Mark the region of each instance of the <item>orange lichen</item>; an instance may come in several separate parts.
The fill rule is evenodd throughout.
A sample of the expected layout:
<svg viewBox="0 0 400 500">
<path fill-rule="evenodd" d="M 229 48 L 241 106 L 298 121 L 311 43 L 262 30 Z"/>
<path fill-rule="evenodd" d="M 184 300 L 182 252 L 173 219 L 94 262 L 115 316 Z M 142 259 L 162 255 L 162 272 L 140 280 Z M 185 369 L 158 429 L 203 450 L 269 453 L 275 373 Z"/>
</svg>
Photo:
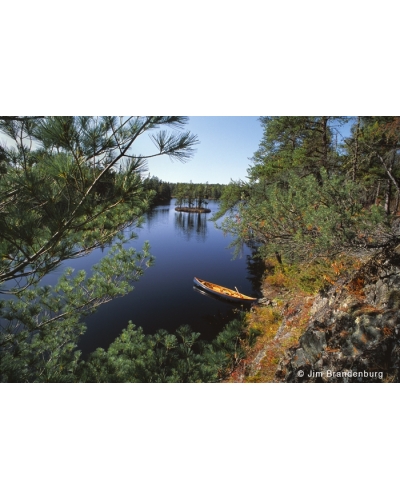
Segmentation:
<svg viewBox="0 0 400 500">
<path fill-rule="evenodd" d="M 357 297 L 365 297 L 364 289 L 365 283 L 365 281 L 363 277 L 359 276 L 354 278 L 348 283 L 347 288 L 348 292 Z"/>
<path fill-rule="evenodd" d="M 393 334 L 393 329 L 386 326 L 385 326 L 382 331 L 385 336 L 389 336 Z"/>
</svg>

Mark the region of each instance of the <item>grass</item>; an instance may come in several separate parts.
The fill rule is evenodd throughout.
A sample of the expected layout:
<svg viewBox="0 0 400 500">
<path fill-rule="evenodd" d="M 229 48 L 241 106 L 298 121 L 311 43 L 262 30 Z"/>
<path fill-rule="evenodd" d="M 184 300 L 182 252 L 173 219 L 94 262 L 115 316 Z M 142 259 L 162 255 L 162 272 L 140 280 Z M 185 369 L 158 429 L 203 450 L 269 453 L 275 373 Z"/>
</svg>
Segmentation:
<svg viewBox="0 0 400 500">
<path fill-rule="evenodd" d="M 300 265 L 295 263 L 291 264 L 284 263 L 280 266 L 277 262 L 273 266 L 273 260 L 269 258 L 268 263 L 269 274 L 265 280 L 266 284 L 273 287 L 288 290 L 292 292 L 301 292 L 308 295 L 316 293 L 323 288 L 336 282 L 338 278 L 349 274 L 360 267 L 361 263 L 359 260 L 345 256 L 334 260 L 326 258 L 321 258 L 310 263 Z"/>
</svg>

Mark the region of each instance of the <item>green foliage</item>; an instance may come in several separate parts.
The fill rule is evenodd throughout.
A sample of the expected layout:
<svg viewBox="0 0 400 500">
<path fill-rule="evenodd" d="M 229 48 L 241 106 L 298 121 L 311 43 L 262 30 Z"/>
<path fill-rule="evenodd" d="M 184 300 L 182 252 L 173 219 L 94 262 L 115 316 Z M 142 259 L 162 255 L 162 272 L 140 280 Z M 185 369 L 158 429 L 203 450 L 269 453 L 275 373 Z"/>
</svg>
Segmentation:
<svg viewBox="0 0 400 500">
<path fill-rule="evenodd" d="M 143 179 L 143 184 L 144 190 L 148 192 L 151 197 L 151 204 L 153 205 L 167 201 L 171 199 L 172 194 L 171 184 L 167 182 L 164 182 L 155 176 L 149 177 Z"/>
<path fill-rule="evenodd" d="M 85 328 L 81 321 L 82 316 L 94 312 L 98 306 L 132 290 L 132 282 L 137 281 L 143 273 L 145 268 L 153 264 L 153 259 L 149 253 L 149 244 L 145 244 L 142 252 L 137 252 L 132 248 L 124 249 L 121 242 L 112 247 L 107 256 L 94 266 L 92 275 L 88 278 L 83 270 L 74 274 L 72 269 L 67 269 L 55 287 L 48 286 L 44 287 L 34 286 L 19 293 L 17 298 L 0 302 L 0 315 L 2 319 L 0 323 L 0 382 L 64 382 L 77 381 L 76 375 L 81 353 L 76 350 L 79 337 L 84 333 Z"/>
<path fill-rule="evenodd" d="M 168 133 L 163 129 L 155 131 L 162 126 L 178 128 L 188 121 L 183 117 L 49 117 L 38 119 L 26 118 L 0 120 L 0 129 L 14 144 L 9 147 L 2 147 L 0 158 L 2 167 L 0 181 L 0 284 L 10 282 L 16 288 L 36 282 L 66 259 L 86 254 L 92 250 L 110 243 L 117 234 L 133 223 L 140 224 L 141 216 L 149 206 L 151 190 L 145 189 L 142 177 L 148 157 L 164 155 L 184 162 L 192 156 L 197 138 L 188 132 Z M 147 131 L 157 149 L 155 153 L 147 155 L 133 154 L 132 148 L 136 139 Z"/>
<path fill-rule="evenodd" d="M 237 206 L 239 202 L 249 197 L 249 185 L 244 182 L 239 180 L 240 181 L 232 181 L 224 190 L 221 196 L 220 207 L 218 211 L 210 220 L 215 222 L 222 216 L 227 212 L 234 213 Z"/>
<path fill-rule="evenodd" d="M 165 182 L 154 176 L 143 179 L 143 185 L 145 190 L 151 197 L 151 204 L 155 204 L 169 201 L 172 197 L 176 197 L 176 204 L 179 208 L 185 205 L 196 208 L 201 208 L 207 205 L 209 199 L 219 200 L 224 190 L 225 186 L 220 184 L 198 183 L 177 183 Z"/>
<path fill-rule="evenodd" d="M 2 330 L 0 356 L 1 382 L 154 382 L 158 383 L 197 382 L 217 382 L 228 376 L 245 354 L 248 346 L 253 343 L 259 332 L 253 331 L 248 338 L 245 333 L 243 319 L 230 322 L 212 343 L 200 340 L 200 333 L 193 333 L 188 325 L 180 326 L 173 335 L 162 329 L 153 335 L 145 335 L 141 327 L 137 328 L 130 322 L 120 335 L 106 350 L 99 348 L 86 361 L 82 360 L 76 344 L 78 339 L 84 332 L 84 327 L 79 322 L 80 313 L 92 311 L 96 306 L 93 302 L 79 307 L 80 299 L 72 310 L 70 293 L 89 287 L 82 275 L 73 279 L 64 277 L 58 289 L 62 297 L 55 297 L 50 289 L 32 290 L 23 302 L 8 306 L 5 316 L 9 321 L 8 331 Z M 58 306 L 58 315 L 54 316 L 54 308 Z"/>
<path fill-rule="evenodd" d="M 170 183 L 172 196 L 176 198 L 176 205 L 180 207 L 184 206 L 197 208 L 201 208 L 207 205 L 209 199 L 219 200 L 226 186 L 220 184 L 198 183 L 191 183 Z"/>
<path fill-rule="evenodd" d="M 211 344 L 200 340 L 200 334 L 192 332 L 189 326 L 185 325 L 178 328 L 174 335 L 160 329 L 155 335 L 144 335 L 142 328 L 137 328 L 130 322 L 128 326 L 123 332 L 110 346 L 107 351 L 103 349 L 98 349 L 90 356 L 89 360 L 80 367 L 80 380 L 87 382 L 154 382 L 158 383 L 197 382 L 216 382 L 227 376 L 245 354 L 245 335 L 242 321 L 234 320 L 225 327 Z"/>
<path fill-rule="evenodd" d="M 222 199 L 221 208 L 214 220 L 228 212 L 220 227 L 235 236 L 235 244 L 238 250 L 244 242 L 255 241 L 261 244 L 259 252 L 264 257 L 276 257 L 281 263 L 308 262 L 345 253 L 373 250 L 395 243 L 399 240 L 398 226 L 391 189 L 399 186 L 396 180 L 400 171 L 395 169 L 399 162 L 397 154 L 400 134 L 400 122 L 395 119 L 364 121 L 361 135 L 360 128 L 352 128 L 356 138 L 346 144 L 337 142 L 337 126 L 347 120 L 342 118 L 326 117 L 263 117 L 262 121 L 264 128 L 264 135 L 259 148 L 253 158 L 254 165 L 249 169 L 249 182 L 232 182 L 225 191 Z M 385 186 L 386 191 L 384 204 L 373 198 L 377 186 L 371 187 L 372 176 L 364 177 L 361 166 L 368 158 L 371 166 L 371 158 L 380 165 L 381 178 L 386 177 Z M 396 200 L 398 207 L 400 190 Z"/>
<path fill-rule="evenodd" d="M 146 186 L 142 178 L 149 157 L 165 155 L 184 162 L 193 156 L 197 138 L 189 132 L 176 131 L 188 122 L 186 117 L 1 117 L 0 131 L 8 137 L 7 145 L 0 147 L 0 293 L 8 294 L 8 300 L 0 301 L 0 377 L 3 382 L 78 381 L 77 374 L 82 363 L 76 345 L 85 328 L 81 322 L 82 316 L 91 313 L 101 304 L 132 290 L 132 284 L 153 261 L 146 243 L 142 252 L 124 248 L 123 228 L 139 226 L 153 194 L 151 186 Z M 106 246 L 117 237 L 121 239 L 95 267 L 89 277 L 82 271 L 67 270 L 55 287 L 39 287 L 39 280 L 66 260 L 90 253 L 93 249 Z M 145 155 L 132 152 L 137 137 L 148 132 L 157 151 Z"/>
</svg>

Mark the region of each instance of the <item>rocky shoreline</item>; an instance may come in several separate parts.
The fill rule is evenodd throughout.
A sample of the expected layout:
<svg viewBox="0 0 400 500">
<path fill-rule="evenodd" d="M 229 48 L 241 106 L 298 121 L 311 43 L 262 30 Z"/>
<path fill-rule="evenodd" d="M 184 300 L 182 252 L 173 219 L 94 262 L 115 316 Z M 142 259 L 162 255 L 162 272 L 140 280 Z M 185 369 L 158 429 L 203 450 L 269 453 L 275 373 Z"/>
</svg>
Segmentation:
<svg viewBox="0 0 400 500">
<path fill-rule="evenodd" d="M 277 380 L 288 382 L 399 382 L 400 348 L 400 246 L 392 251 L 385 251 L 373 258 L 366 264 L 350 279 L 335 285 L 325 294 L 320 294 L 315 298 L 311 311 L 311 319 L 300 340 L 299 346 L 290 349 L 280 364 L 276 373 Z"/>
<path fill-rule="evenodd" d="M 274 300 L 274 290 L 270 288 L 263 289 L 263 296 L 258 302 L 257 309 L 271 309 L 280 314 L 281 319 L 272 338 L 260 345 L 245 362 L 232 381 L 251 382 L 340 383 L 344 382 L 361 383 L 400 382 L 400 246 L 376 254 L 350 277 L 340 279 L 327 290 L 320 292 L 316 296 L 288 297 L 287 302 Z M 270 371 L 269 377 L 263 377 L 263 371 Z"/>
</svg>

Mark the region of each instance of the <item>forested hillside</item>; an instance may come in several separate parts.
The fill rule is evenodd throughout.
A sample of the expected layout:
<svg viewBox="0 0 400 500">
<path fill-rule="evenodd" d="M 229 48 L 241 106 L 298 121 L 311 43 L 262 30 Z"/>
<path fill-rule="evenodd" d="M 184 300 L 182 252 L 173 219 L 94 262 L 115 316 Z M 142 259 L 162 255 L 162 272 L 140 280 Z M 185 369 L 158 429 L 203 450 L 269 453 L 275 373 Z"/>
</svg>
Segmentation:
<svg viewBox="0 0 400 500">
<path fill-rule="evenodd" d="M 249 241 L 256 242 L 267 269 L 263 285 L 265 307 L 255 309 L 250 323 L 263 333 L 255 357 L 241 375 L 251 374 L 249 380 L 273 381 L 278 363 L 291 347 L 295 357 L 304 351 L 298 347 L 310 344 L 302 336 L 307 331 L 315 333 L 316 326 L 309 323 L 318 307 L 314 300 L 321 300 L 331 288 L 348 292 L 342 303 L 329 302 L 330 307 L 348 307 L 347 300 L 360 312 L 348 317 L 345 330 L 342 322 L 342 337 L 350 336 L 347 345 L 357 345 L 354 351 L 342 351 L 337 340 L 315 347 L 318 357 L 303 359 L 303 364 L 291 360 L 292 375 L 286 379 L 299 381 L 292 372 L 297 365 L 309 371 L 318 369 L 317 360 L 333 348 L 348 360 L 342 366 L 379 366 L 373 354 L 385 340 L 387 379 L 398 380 L 397 355 L 391 357 L 387 342 L 395 344 L 399 329 L 396 320 L 385 308 L 397 303 L 387 289 L 377 303 L 369 291 L 376 286 L 381 290 L 379 276 L 386 278 L 389 267 L 397 277 L 398 246 L 400 242 L 399 211 L 400 179 L 400 117 L 262 117 L 263 137 L 253 159 L 253 164 L 248 170 L 248 180 L 232 182 L 224 192 L 220 211 L 216 218 L 227 212 L 221 228 L 235 236 L 237 246 Z M 340 335 L 340 325 L 331 326 L 340 317 L 333 315 L 319 320 L 320 337 L 328 340 L 335 330 Z M 399 293 L 398 279 L 389 280 L 395 295 Z M 342 132 L 344 124 L 350 125 L 350 134 L 343 137 Z M 367 329 L 373 324 L 378 328 L 374 335 Z M 384 339 L 376 333 L 379 329 L 387 334 Z M 366 319 L 361 320 L 361 311 L 367 311 Z M 373 323 L 371 317 L 378 314 L 382 315 Z M 361 350 L 359 339 L 360 335 L 364 343 Z M 368 300 L 360 300 L 369 292 Z M 358 361 L 364 355 L 364 365 Z"/>
<path fill-rule="evenodd" d="M 398 222 L 400 165 L 398 152 L 400 145 L 400 119 L 396 117 L 367 117 L 349 118 L 327 117 L 265 117 L 261 119 L 263 127 L 263 138 L 253 158 L 253 166 L 248 169 L 248 181 L 232 182 L 225 191 L 222 198 L 223 204 L 219 215 L 233 208 L 231 216 L 224 221 L 223 228 L 237 237 L 238 241 L 257 240 L 261 245 L 261 252 L 266 257 L 276 257 L 280 263 L 309 262 L 314 260 L 362 250 L 371 251 L 396 243 L 399 239 Z M 341 125 L 346 122 L 352 123 L 350 138 L 341 136 Z"/>
</svg>

